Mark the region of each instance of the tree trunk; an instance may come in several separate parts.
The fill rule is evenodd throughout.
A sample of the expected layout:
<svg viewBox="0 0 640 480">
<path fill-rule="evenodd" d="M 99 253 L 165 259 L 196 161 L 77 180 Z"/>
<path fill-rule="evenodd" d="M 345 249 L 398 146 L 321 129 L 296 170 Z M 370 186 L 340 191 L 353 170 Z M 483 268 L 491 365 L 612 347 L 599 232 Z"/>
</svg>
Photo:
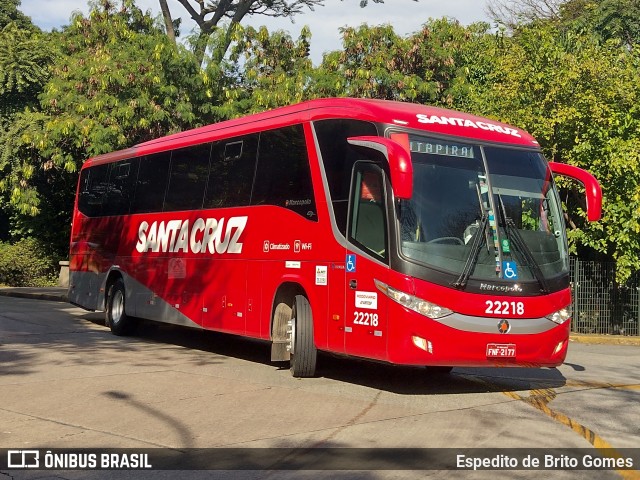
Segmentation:
<svg viewBox="0 0 640 480">
<path fill-rule="evenodd" d="M 176 42 L 175 33 L 173 25 L 173 21 L 170 13 L 168 5 L 166 0 L 159 0 L 160 6 L 162 11 L 167 32 L 167 35 L 171 41 L 175 44 Z"/>
</svg>

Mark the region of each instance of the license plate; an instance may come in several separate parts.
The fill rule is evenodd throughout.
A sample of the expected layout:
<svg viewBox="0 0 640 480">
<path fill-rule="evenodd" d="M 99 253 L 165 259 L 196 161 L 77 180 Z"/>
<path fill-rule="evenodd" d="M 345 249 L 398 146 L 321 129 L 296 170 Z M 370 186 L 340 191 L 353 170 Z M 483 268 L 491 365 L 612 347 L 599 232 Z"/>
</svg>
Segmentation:
<svg viewBox="0 0 640 480">
<path fill-rule="evenodd" d="M 489 358 L 512 358 L 516 356 L 516 344 L 491 344 L 487 344 L 486 355 Z"/>
</svg>

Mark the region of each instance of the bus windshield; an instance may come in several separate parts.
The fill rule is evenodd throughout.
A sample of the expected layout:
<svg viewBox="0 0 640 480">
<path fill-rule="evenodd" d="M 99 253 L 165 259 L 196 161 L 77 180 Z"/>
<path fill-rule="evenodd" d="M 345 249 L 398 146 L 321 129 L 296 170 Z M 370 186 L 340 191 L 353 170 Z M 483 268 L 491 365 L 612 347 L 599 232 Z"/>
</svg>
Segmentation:
<svg viewBox="0 0 640 480">
<path fill-rule="evenodd" d="M 479 280 L 537 281 L 546 292 L 545 280 L 568 272 L 566 238 L 559 200 L 548 165 L 539 152 L 505 147 L 481 146 L 437 140 L 421 136 L 409 135 L 414 176 L 413 197 L 408 200 L 400 200 L 399 221 L 401 252 L 406 259 L 458 276 L 465 283 L 467 277 Z"/>
</svg>

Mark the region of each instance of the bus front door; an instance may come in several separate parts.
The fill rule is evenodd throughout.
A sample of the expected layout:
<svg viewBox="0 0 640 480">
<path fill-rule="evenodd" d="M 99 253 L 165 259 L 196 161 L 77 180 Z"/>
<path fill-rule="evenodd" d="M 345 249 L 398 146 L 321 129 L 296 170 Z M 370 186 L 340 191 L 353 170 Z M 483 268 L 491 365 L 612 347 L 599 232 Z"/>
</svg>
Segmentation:
<svg viewBox="0 0 640 480">
<path fill-rule="evenodd" d="M 345 341 L 346 354 L 386 360 L 387 330 L 387 297 L 377 290 L 373 280 L 377 280 L 386 283 L 387 277 L 387 269 L 361 255 L 349 254 L 347 262 L 346 284 Z"/>
<path fill-rule="evenodd" d="M 387 264 L 388 253 L 387 214 L 385 195 L 385 175 L 378 165 L 371 162 L 356 162 L 353 169 L 349 211 L 348 240 L 354 246 L 353 251 L 348 252 L 346 259 L 345 346 L 346 354 L 381 359 L 386 359 L 387 307 L 386 298 L 376 287 L 375 281 L 386 283 L 389 270 Z"/>
</svg>

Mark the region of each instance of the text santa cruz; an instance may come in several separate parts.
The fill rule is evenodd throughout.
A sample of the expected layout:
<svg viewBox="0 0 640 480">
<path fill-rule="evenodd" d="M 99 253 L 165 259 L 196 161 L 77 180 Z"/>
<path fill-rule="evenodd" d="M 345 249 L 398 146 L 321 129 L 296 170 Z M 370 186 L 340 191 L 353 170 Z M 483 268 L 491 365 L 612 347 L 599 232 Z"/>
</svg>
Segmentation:
<svg viewBox="0 0 640 480">
<path fill-rule="evenodd" d="M 481 121 L 473 121 L 469 119 L 465 119 L 454 117 L 441 116 L 435 115 L 417 114 L 416 116 L 419 123 L 449 125 L 493 131 L 521 138 L 521 136 L 518 130 L 489 122 Z"/>
<path fill-rule="evenodd" d="M 136 249 L 139 253 L 152 252 L 170 252 L 221 254 L 225 253 L 238 254 L 242 252 L 243 243 L 239 242 L 246 225 L 248 216 L 229 218 L 225 226 L 225 218 L 218 219 L 210 218 L 198 218 L 191 223 L 187 220 L 156 221 L 150 224 L 145 220 L 139 225 Z"/>
</svg>

